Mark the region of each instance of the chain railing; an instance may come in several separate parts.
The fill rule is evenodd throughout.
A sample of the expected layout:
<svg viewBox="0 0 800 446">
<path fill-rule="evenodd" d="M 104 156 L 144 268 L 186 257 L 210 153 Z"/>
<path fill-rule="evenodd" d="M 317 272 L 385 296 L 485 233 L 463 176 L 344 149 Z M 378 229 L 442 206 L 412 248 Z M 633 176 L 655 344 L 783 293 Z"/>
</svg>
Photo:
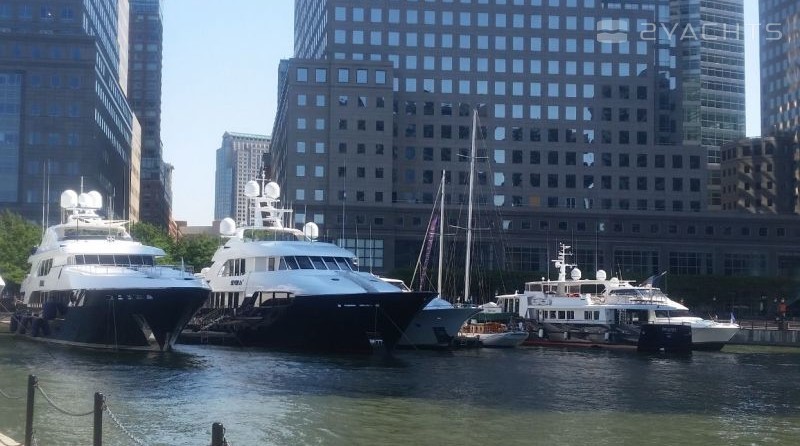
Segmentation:
<svg viewBox="0 0 800 446">
<path fill-rule="evenodd" d="M 93 441 L 92 446 L 102 446 L 103 412 L 108 413 L 111 423 L 118 428 L 134 445 L 143 446 L 147 444 L 132 433 L 132 431 L 121 422 L 118 417 L 109 407 L 102 393 L 96 392 L 94 396 L 94 406 L 91 411 L 81 412 L 73 411 L 60 406 L 45 392 L 35 375 L 29 375 L 28 383 L 25 432 L 25 446 L 39 446 L 33 426 L 35 396 L 37 389 L 51 408 L 65 415 L 75 417 L 82 417 L 94 415 Z M 212 423 L 212 439 L 211 446 L 233 446 L 224 436 L 225 429 L 222 423 Z M 11 395 L 0 389 L 0 397 L 17 400 L 24 398 Z"/>
</svg>

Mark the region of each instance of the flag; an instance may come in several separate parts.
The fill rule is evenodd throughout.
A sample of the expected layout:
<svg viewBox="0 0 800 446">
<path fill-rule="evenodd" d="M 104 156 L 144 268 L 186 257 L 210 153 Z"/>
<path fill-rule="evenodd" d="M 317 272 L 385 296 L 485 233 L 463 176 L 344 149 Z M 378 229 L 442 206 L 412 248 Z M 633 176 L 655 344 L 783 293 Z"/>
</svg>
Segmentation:
<svg viewBox="0 0 800 446">
<path fill-rule="evenodd" d="M 659 288 L 662 281 L 663 276 L 667 275 L 667 271 L 649 277 L 643 282 L 638 286 L 642 287 L 651 286 L 649 287 Z"/>
<path fill-rule="evenodd" d="M 735 324 L 736 323 L 736 319 L 733 312 L 731 312 L 730 315 L 730 322 L 731 324 Z"/>
</svg>

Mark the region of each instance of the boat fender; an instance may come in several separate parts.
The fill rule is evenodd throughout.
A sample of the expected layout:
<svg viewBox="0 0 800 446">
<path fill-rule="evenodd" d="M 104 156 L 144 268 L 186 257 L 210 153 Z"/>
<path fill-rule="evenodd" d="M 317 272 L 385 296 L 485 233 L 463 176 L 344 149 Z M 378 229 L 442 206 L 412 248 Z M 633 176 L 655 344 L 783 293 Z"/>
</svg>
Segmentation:
<svg viewBox="0 0 800 446">
<path fill-rule="evenodd" d="M 544 338 L 544 331 L 541 327 L 538 331 L 538 337 L 540 338 Z"/>
<path fill-rule="evenodd" d="M 567 332 L 566 330 L 563 334 L 564 341 L 565 340 L 569 340 L 570 338 L 568 330 Z"/>
</svg>

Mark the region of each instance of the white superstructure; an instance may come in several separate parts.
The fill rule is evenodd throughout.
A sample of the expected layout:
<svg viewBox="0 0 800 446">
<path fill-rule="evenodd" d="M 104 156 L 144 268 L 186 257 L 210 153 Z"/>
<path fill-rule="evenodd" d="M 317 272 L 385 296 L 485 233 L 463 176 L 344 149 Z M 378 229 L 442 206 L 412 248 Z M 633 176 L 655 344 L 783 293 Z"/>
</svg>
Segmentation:
<svg viewBox="0 0 800 446">
<path fill-rule="evenodd" d="M 559 273 L 557 281 L 545 280 L 526 283 L 524 293 L 497 296 L 497 302 L 506 310 L 537 324 L 537 338 L 553 341 L 581 343 L 632 343 L 639 335 L 638 327 L 643 324 L 690 325 L 692 333 L 692 347 L 696 349 L 719 349 L 740 330 L 736 323 L 710 321 L 691 315 L 687 307 L 671 299 L 658 288 L 645 284 L 637 286 L 628 281 L 622 281 L 615 277 L 608 279 L 604 270 L 598 270 L 596 279 L 582 279 L 580 269 L 567 261 L 569 246 L 562 245 L 558 259 L 553 261 Z M 570 275 L 567 279 L 568 268 Z"/>
</svg>

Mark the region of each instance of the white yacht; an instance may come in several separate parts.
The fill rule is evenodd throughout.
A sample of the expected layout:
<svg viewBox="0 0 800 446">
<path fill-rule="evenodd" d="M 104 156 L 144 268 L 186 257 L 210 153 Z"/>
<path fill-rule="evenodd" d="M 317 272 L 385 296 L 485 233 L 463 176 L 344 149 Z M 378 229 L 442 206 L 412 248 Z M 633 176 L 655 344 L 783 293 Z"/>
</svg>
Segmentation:
<svg viewBox="0 0 800 446">
<path fill-rule="evenodd" d="M 47 228 L 41 242 L 29 259 L 32 269 L 21 285 L 22 300 L 27 308 L 13 314 L 9 329 L 17 335 L 48 342 L 106 349 L 169 350 L 185 325 L 209 296 L 210 290 L 205 283 L 183 268 L 158 265 L 155 259 L 165 255 L 163 250 L 133 241 L 125 227 L 125 221 L 103 219 L 97 214 L 103 205 L 101 195 L 95 191 L 79 194 L 68 189 L 61 196 L 61 206 L 65 214 L 65 222 Z"/>
<path fill-rule="evenodd" d="M 534 332 L 530 342 L 589 345 L 637 345 L 644 325 L 655 325 L 663 327 L 678 326 L 691 326 L 691 348 L 697 350 L 719 350 L 738 332 L 739 326 L 734 323 L 706 320 L 691 315 L 687 307 L 669 298 L 664 292 L 650 284 L 634 285 L 628 281 L 622 281 L 615 277 L 608 279 L 604 270 L 598 270 L 596 279 L 583 279 L 581 271 L 567 260 L 569 246 L 562 245 L 558 259 L 553 261 L 559 273 L 557 281 L 544 280 L 525 283 L 525 292 L 497 296 L 497 302 L 507 311 L 513 312 L 531 323 Z"/>
<path fill-rule="evenodd" d="M 212 296 L 193 325 L 195 330 L 232 334 L 238 344 L 315 351 L 371 352 L 376 344 L 391 351 L 412 318 L 435 296 L 432 292 L 405 292 L 369 273 L 358 271 L 356 255 L 333 244 L 314 241 L 319 230 L 314 223 L 305 224 L 304 231 L 284 226 L 283 222 L 292 210 L 277 208 L 281 189 L 275 182 L 249 181 L 245 188 L 245 194 L 252 204 L 252 225 L 237 228 L 234 220 L 224 219 L 220 231 L 229 240 L 213 255 L 213 265 L 202 272 L 212 289 Z"/>
</svg>

